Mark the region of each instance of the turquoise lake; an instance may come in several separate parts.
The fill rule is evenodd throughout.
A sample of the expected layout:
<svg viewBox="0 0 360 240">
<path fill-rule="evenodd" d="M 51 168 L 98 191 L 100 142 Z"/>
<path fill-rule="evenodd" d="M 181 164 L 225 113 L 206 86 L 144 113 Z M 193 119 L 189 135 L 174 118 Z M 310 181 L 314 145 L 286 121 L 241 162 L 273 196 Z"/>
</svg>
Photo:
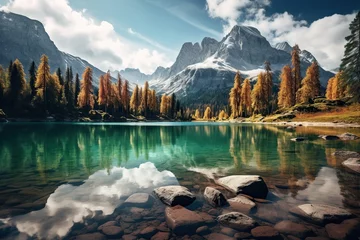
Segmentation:
<svg viewBox="0 0 360 240">
<path fill-rule="evenodd" d="M 259 203 L 257 212 L 250 214 L 259 221 L 272 225 L 284 219 L 294 219 L 286 212 L 290 207 L 304 203 L 322 203 L 344 208 L 360 217 L 360 175 L 344 168 L 341 163 L 345 159 L 337 159 L 332 154 L 337 150 L 360 151 L 360 141 L 326 141 L 318 137 L 319 134 L 353 132 L 358 130 L 351 129 L 304 127 L 289 129 L 283 126 L 252 124 L 207 123 L 124 123 L 120 124 L 102 123 L 16 123 L 0 124 L 0 221 L 12 226 L 2 237 L 6 239 L 58 239 L 62 238 L 71 239 L 88 231 L 90 225 L 97 226 L 118 216 L 139 216 L 138 211 L 118 208 L 126 198 L 134 193 L 140 192 L 151 193 L 156 187 L 168 185 L 183 185 L 196 195 L 197 199 L 190 209 L 201 212 L 210 210 L 210 206 L 206 204 L 202 196 L 205 187 L 214 185 L 214 178 L 231 175 L 259 175 L 263 177 L 270 191 L 268 200 L 274 202 L 266 205 Z M 127 234 L 131 234 L 144 226 L 160 225 L 165 221 L 163 212 L 165 207 L 158 201 L 148 213 L 142 213 L 141 217 L 135 217 L 133 222 L 119 221 Z M 289 139 L 300 136 L 308 139 L 303 142 L 294 142 Z M 218 231 L 219 226 L 213 226 L 212 231 Z"/>
</svg>

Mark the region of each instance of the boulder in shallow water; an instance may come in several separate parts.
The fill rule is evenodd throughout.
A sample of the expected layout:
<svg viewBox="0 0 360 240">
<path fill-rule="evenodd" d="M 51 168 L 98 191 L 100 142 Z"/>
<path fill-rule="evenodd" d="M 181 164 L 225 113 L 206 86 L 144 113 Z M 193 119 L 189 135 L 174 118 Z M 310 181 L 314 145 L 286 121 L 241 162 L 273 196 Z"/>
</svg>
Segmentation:
<svg viewBox="0 0 360 240">
<path fill-rule="evenodd" d="M 204 197 L 210 205 L 215 206 L 213 207 L 223 206 L 227 204 L 227 201 L 224 195 L 218 190 L 214 188 L 210 187 L 206 187 L 205 191 L 204 192 Z"/>
<path fill-rule="evenodd" d="M 248 195 L 255 198 L 266 198 L 267 194 L 268 194 L 268 190 L 267 186 L 264 181 L 260 176 L 256 175 L 231 175 L 233 176 L 224 177 L 217 180 L 218 184 L 223 186 L 237 194 L 241 194 L 240 193 Z"/>
<path fill-rule="evenodd" d="M 325 140 L 339 140 L 339 137 L 334 135 L 322 135 L 318 136 Z"/>
<path fill-rule="evenodd" d="M 274 227 L 275 229 L 276 230 L 283 234 L 290 235 L 303 239 L 304 239 L 309 236 L 313 236 L 314 234 L 312 230 L 308 227 L 302 224 L 300 224 L 287 220 L 277 223 Z"/>
<path fill-rule="evenodd" d="M 227 200 L 231 208 L 237 211 L 244 212 L 248 213 L 249 212 L 256 207 L 256 205 L 253 201 L 248 198 L 244 196 L 239 195 L 235 197 Z"/>
<path fill-rule="evenodd" d="M 358 173 L 360 173 L 360 158 L 350 158 L 346 160 L 347 161 L 342 162 L 342 165 Z"/>
<path fill-rule="evenodd" d="M 255 227 L 257 224 L 255 220 L 254 220 L 250 217 L 242 213 L 236 212 L 231 212 L 218 216 L 217 220 L 221 225 L 234 229 L 241 231 L 248 231 Z"/>
<path fill-rule="evenodd" d="M 273 240 L 280 239 L 278 240 L 282 239 L 278 231 L 272 227 L 268 226 L 259 226 L 251 230 L 251 233 L 254 238 L 259 239 L 271 239 Z"/>
<path fill-rule="evenodd" d="M 360 224 L 359 219 L 350 219 L 344 221 L 340 224 L 336 224 L 332 223 L 328 224 L 325 226 L 326 232 L 327 232 L 329 237 L 332 239 L 340 240 L 355 239 L 360 236 Z"/>
<path fill-rule="evenodd" d="M 173 231 L 176 235 L 184 235 L 188 234 L 193 233 L 200 227 L 206 225 L 207 219 L 206 219 L 201 215 L 193 211 L 191 211 L 179 205 L 178 206 L 172 207 L 167 207 L 165 210 L 165 215 L 167 224 Z"/>
<path fill-rule="evenodd" d="M 341 140 L 346 140 L 344 141 L 351 140 L 356 140 L 360 138 L 356 135 L 351 133 L 345 133 L 343 134 L 342 134 L 338 136 Z"/>
<path fill-rule="evenodd" d="M 346 219 L 351 218 L 354 216 L 349 212 L 344 209 L 332 206 L 321 204 L 304 204 L 298 206 L 291 209 L 290 210 L 291 213 L 311 222 L 313 222 L 319 224 L 335 223 L 340 222 Z"/>
<path fill-rule="evenodd" d="M 175 186 L 167 186 L 156 188 L 154 191 L 158 198 L 165 204 L 171 206 L 181 205 L 182 206 L 186 206 L 190 204 L 195 201 L 196 197 L 185 187 L 181 186 Z"/>
<path fill-rule="evenodd" d="M 154 198 L 150 195 L 146 193 L 135 193 L 130 196 L 125 200 L 124 205 L 128 207 L 132 207 L 147 208 L 152 206 L 154 201 Z"/>
</svg>

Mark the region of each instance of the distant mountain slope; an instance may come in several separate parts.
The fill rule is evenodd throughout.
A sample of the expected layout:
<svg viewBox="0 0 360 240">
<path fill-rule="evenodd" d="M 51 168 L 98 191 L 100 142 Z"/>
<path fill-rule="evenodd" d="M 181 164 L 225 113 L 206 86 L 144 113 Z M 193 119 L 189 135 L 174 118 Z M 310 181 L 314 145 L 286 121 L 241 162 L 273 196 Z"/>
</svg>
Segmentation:
<svg viewBox="0 0 360 240">
<path fill-rule="evenodd" d="M 220 42 L 210 38 L 206 38 L 200 43 L 184 43 L 174 64 L 169 69 L 161 68 L 161 75 L 158 74 L 150 76 L 150 86 L 156 89 L 160 93 L 170 94 L 174 93 L 186 103 L 220 102 L 226 105 L 229 91 L 233 84 L 233 79 L 237 70 L 240 70 L 243 76 L 255 80 L 259 72 L 263 70 L 263 65 L 265 61 L 270 61 L 274 75 L 274 82 L 278 84 L 278 77 L 283 66 L 291 63 L 291 53 L 292 47 L 286 42 L 278 44 L 274 47 L 264 38 L 256 28 L 244 26 L 235 26 Z M 304 76 L 307 68 L 315 58 L 309 51 L 302 50 L 300 55 L 302 76 Z M 322 86 L 326 86 L 328 79 L 333 76 L 333 73 L 320 68 L 321 82 Z"/>
<path fill-rule="evenodd" d="M 86 61 L 78 57 L 73 56 L 67 53 L 60 51 L 52 41 L 46 32 L 42 23 L 36 20 L 33 20 L 21 15 L 0 11 L 0 64 L 7 68 L 10 61 L 11 60 L 19 59 L 23 65 L 26 73 L 32 61 L 34 61 L 38 66 L 41 55 L 46 54 L 49 58 L 49 62 L 51 67 L 51 71 L 54 72 L 59 66 L 64 73 L 66 66 L 72 66 L 74 74 L 79 73 L 80 77 L 87 65 L 93 69 L 94 77 L 94 84 L 98 86 L 98 78 L 105 73 Z"/>
</svg>

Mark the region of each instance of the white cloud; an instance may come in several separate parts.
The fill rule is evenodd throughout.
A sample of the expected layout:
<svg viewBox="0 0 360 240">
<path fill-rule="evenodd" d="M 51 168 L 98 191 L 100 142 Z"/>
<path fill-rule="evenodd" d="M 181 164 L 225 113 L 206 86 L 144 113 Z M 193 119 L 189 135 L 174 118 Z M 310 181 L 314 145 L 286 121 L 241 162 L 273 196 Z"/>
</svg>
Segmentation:
<svg viewBox="0 0 360 240">
<path fill-rule="evenodd" d="M 239 24 L 247 25 L 255 27 L 273 44 L 284 41 L 288 41 L 290 45 L 299 44 L 300 48 L 310 51 L 318 60 L 321 65 L 329 70 L 339 66 L 344 53 L 345 37 L 350 33 L 348 28 L 350 23 L 354 18 L 355 14 L 342 15 L 336 14 L 315 21 L 309 25 L 305 20 L 297 20 L 294 16 L 287 12 L 281 13 L 276 13 L 267 17 L 264 7 L 271 4 L 270 0 L 207 0 L 207 8 L 209 16 L 215 18 L 219 18 L 225 21 L 224 28 L 224 33 L 227 33 L 234 25 Z"/>
<path fill-rule="evenodd" d="M 147 73 L 151 73 L 160 65 L 169 65 L 170 61 L 165 54 L 154 50 L 140 48 L 117 34 L 112 24 L 106 21 L 99 21 L 87 15 L 87 9 L 77 11 L 71 8 L 67 0 L 58 0 L 54 1 L 42 0 L 9 0 L 8 3 L 0 8 L 1 10 L 8 11 L 24 15 L 42 22 L 47 32 L 60 50 L 64 51 L 87 60 L 94 65 L 105 71 L 109 69 L 121 69 L 127 67 L 136 67 Z M 144 56 L 145 51 L 147 57 L 146 61 L 139 58 Z"/>
</svg>

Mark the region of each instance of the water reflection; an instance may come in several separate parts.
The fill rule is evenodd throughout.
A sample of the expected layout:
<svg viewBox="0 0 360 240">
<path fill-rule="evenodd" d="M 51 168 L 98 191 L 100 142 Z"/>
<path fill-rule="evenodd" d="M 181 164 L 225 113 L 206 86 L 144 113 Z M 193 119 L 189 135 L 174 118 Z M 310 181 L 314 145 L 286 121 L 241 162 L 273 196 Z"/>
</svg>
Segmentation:
<svg viewBox="0 0 360 240">
<path fill-rule="evenodd" d="M 20 232 L 43 239 L 52 239 L 65 236 L 74 224 L 82 221 L 86 218 L 94 216 L 97 211 L 101 211 L 105 215 L 111 215 L 121 202 L 120 198 L 123 198 L 137 192 L 148 192 L 159 186 L 170 185 L 178 185 L 178 181 L 173 173 L 169 171 L 159 171 L 152 162 L 142 163 L 138 168 L 129 169 L 121 167 L 115 167 L 109 170 L 100 170 L 91 175 L 81 186 L 73 186 L 69 184 L 65 184 L 58 187 L 53 194 L 50 195 L 44 208 L 22 216 L 15 217 L 9 220 L 10 224 L 15 225 Z"/>
</svg>

